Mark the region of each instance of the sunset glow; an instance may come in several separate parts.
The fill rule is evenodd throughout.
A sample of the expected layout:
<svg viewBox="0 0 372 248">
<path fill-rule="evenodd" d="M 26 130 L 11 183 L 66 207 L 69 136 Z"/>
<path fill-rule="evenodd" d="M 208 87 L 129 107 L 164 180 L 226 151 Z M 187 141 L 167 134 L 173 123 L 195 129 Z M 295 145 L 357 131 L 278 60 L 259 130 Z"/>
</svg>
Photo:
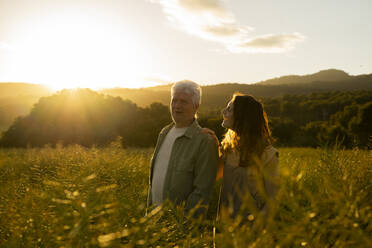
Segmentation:
<svg viewBox="0 0 372 248">
<path fill-rule="evenodd" d="M 335 1 L 303 1 L 299 4 L 289 0 L 278 1 L 214 0 L 114 0 L 107 1 L 97 0 L 82 1 L 69 0 L 0 0 L 0 82 L 19 82 L 39 84 L 45 84 L 54 89 L 73 88 L 77 87 L 94 89 L 118 87 L 127 88 L 138 88 L 171 83 L 181 80 L 188 79 L 203 85 L 235 82 L 248 84 L 286 75 L 305 75 L 328 69 L 340 69 L 352 75 L 367 74 L 372 71 L 371 49 L 372 37 L 366 30 L 371 30 L 370 14 L 372 7 L 372 1 L 366 0 L 357 2 L 342 0 L 335 5 Z"/>
<path fill-rule="evenodd" d="M 133 34 L 122 26 L 122 30 L 109 23 L 103 21 L 98 16 L 79 14 L 72 15 L 67 15 L 50 16 L 41 20 L 36 20 L 24 27 L 17 38 L 17 42 L 14 47 L 14 54 L 13 67 L 15 72 L 22 72 L 19 80 L 45 84 L 56 90 L 64 88 L 87 87 L 94 89 L 106 87 L 112 87 L 122 84 L 129 88 L 133 87 L 146 86 L 146 81 L 142 78 L 146 73 L 144 65 L 140 60 L 140 52 L 137 46 L 139 42 L 133 39 Z M 118 83 L 118 79 L 124 80 Z"/>
</svg>

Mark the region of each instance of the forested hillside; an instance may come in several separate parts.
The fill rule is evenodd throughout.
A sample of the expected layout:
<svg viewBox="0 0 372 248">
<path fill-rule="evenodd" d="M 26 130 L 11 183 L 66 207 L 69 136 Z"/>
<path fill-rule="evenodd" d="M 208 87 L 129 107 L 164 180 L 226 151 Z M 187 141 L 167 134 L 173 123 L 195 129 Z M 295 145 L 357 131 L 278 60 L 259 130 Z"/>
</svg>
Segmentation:
<svg viewBox="0 0 372 248">
<path fill-rule="evenodd" d="M 78 90 L 64 90 L 52 96 L 41 98 L 38 103 L 34 105 L 29 115 L 17 118 L 0 139 L 0 145 L 4 147 L 14 147 L 43 146 L 47 144 L 55 145 L 59 143 L 63 145 L 76 144 L 87 146 L 103 146 L 120 137 L 122 144 L 126 147 L 130 146 L 143 147 L 154 146 L 159 132 L 162 128 L 171 121 L 168 107 L 160 103 L 154 103 L 146 107 L 141 107 L 128 100 L 99 93 L 86 89 Z M 357 146 L 368 147 L 368 138 L 372 132 L 372 91 L 356 91 L 354 92 L 338 92 L 316 93 L 308 95 L 287 95 L 275 98 L 261 98 L 267 111 L 273 135 L 277 140 L 277 145 L 290 146 L 315 146 L 337 143 L 342 146 L 349 147 Z M 212 128 L 220 139 L 225 131 L 221 126 L 221 109 L 200 113 L 199 121 L 202 126 Z"/>
<path fill-rule="evenodd" d="M 157 133 L 170 119 L 168 107 L 170 99 L 170 85 L 165 85 L 140 89 L 113 88 L 95 92 L 91 90 L 64 90 L 52 95 L 46 87 L 40 85 L 24 84 L 0 83 L 0 120 L 1 146 L 38 146 L 60 142 L 64 144 L 78 143 L 86 146 L 106 144 L 120 136 L 125 146 L 152 146 L 156 141 Z M 368 138 L 372 133 L 371 129 L 372 75 L 351 76 L 342 71 L 332 69 L 305 76 L 287 76 L 248 85 L 233 83 L 203 86 L 202 104 L 199 113 L 201 125 L 214 129 L 220 138 L 225 131 L 221 126 L 221 112 L 235 91 L 253 95 L 263 102 L 268 113 L 273 134 L 277 139 L 277 144 L 285 146 L 315 146 L 338 143 L 347 147 L 368 145 Z"/>
<path fill-rule="evenodd" d="M 40 97 L 50 95 L 51 91 L 47 87 L 40 85 L 35 84 L 19 83 L 0 83 L 0 132 L 8 128 L 15 118 L 19 116 L 28 114 L 33 105 L 38 101 Z"/>
<path fill-rule="evenodd" d="M 124 100 L 119 97 L 106 96 L 88 89 L 79 89 L 77 90 L 63 90 L 49 97 L 42 97 L 34 106 L 29 114 L 25 116 L 17 118 L 13 123 L 8 130 L 3 133 L 0 141 L 0 145 L 10 147 L 42 146 L 46 144 L 50 144 L 54 145 L 61 142 L 62 145 L 77 144 L 86 146 L 101 145 L 105 145 L 119 137 L 123 137 L 123 145 L 128 146 L 155 146 L 154 139 L 162 126 L 170 122 L 170 118 L 167 107 L 163 105 L 155 103 L 146 108 L 140 108 L 135 104 L 127 100 Z"/>
</svg>

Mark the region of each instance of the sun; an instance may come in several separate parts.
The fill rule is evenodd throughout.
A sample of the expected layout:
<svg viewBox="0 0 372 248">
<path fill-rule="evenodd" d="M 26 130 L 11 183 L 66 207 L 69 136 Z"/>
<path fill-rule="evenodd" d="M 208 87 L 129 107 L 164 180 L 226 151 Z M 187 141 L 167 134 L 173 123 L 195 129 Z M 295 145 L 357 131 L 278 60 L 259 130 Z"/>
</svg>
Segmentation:
<svg viewBox="0 0 372 248">
<path fill-rule="evenodd" d="M 146 74 L 146 66 L 141 55 L 140 41 L 135 40 L 133 31 L 121 25 L 107 21 L 105 17 L 92 14 L 73 13 L 67 12 L 37 20 L 24 26 L 21 34 L 17 39 L 15 56 L 13 62 L 15 71 L 25 79 L 24 81 L 44 84 L 55 90 L 66 88 L 90 88 L 94 89 L 122 85 L 126 87 L 141 87 L 141 80 Z"/>
</svg>

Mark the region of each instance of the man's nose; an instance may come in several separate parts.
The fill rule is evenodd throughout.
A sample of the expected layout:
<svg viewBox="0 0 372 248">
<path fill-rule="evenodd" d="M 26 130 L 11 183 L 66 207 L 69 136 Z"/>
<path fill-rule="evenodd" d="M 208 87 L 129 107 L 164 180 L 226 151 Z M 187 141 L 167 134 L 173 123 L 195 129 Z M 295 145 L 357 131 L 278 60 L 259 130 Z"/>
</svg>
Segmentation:
<svg viewBox="0 0 372 248">
<path fill-rule="evenodd" d="M 182 105 L 178 102 L 174 102 L 173 106 L 175 109 L 179 109 L 181 106 Z"/>
</svg>

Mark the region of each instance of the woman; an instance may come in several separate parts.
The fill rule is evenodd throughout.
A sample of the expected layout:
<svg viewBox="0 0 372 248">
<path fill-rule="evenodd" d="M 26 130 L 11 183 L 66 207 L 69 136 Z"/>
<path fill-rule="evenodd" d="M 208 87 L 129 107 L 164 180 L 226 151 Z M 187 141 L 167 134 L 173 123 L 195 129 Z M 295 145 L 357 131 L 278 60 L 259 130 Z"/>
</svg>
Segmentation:
<svg viewBox="0 0 372 248">
<path fill-rule="evenodd" d="M 269 215 L 271 203 L 278 191 L 279 186 L 278 181 L 279 176 L 278 167 L 278 152 L 272 145 L 273 139 L 269 128 L 266 114 L 261 103 L 251 96 L 235 93 L 232 99 L 223 111 L 223 119 L 222 126 L 228 129 L 221 144 L 221 160 L 218 176 L 223 175 L 222 191 L 220 196 L 221 216 L 228 215 L 234 219 L 239 213 L 243 218 L 252 220 L 258 214 Z"/>
</svg>

